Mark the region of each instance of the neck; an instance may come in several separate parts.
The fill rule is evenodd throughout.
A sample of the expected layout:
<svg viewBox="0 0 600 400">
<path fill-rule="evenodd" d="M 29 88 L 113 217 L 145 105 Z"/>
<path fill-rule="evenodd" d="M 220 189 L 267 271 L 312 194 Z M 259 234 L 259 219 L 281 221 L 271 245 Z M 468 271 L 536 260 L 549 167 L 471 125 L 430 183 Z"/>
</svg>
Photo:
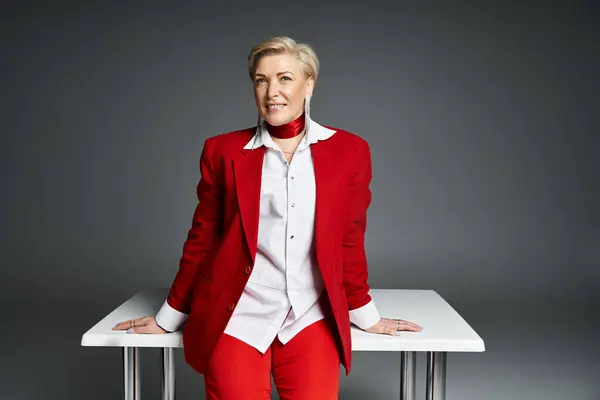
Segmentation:
<svg viewBox="0 0 600 400">
<path fill-rule="evenodd" d="M 266 127 L 272 137 L 279 139 L 288 139 L 296 137 L 301 134 L 304 130 L 305 126 L 305 115 L 304 113 L 294 120 L 282 125 L 276 126 L 271 125 L 265 121 Z"/>
</svg>

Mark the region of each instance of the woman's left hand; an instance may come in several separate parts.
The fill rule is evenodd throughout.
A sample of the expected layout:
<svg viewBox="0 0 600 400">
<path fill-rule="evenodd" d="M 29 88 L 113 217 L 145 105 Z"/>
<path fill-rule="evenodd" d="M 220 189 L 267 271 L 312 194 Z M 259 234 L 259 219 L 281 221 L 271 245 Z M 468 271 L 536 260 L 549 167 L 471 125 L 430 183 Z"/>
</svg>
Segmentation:
<svg viewBox="0 0 600 400">
<path fill-rule="evenodd" d="M 364 330 L 371 333 L 386 334 L 396 336 L 400 335 L 400 331 L 405 331 L 420 332 L 422 329 L 422 327 L 412 322 L 405 320 L 399 319 L 395 319 L 381 318 L 379 322 L 367 329 Z"/>
</svg>

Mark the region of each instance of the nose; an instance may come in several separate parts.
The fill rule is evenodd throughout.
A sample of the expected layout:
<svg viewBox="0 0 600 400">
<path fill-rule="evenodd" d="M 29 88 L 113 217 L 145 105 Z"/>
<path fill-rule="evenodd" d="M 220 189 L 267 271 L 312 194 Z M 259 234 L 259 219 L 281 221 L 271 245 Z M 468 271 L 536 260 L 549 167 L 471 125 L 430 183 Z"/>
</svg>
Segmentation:
<svg viewBox="0 0 600 400">
<path fill-rule="evenodd" d="M 270 99 L 277 95 L 279 92 L 279 88 L 277 83 L 272 83 L 268 85 L 267 95 L 269 99 Z"/>
</svg>

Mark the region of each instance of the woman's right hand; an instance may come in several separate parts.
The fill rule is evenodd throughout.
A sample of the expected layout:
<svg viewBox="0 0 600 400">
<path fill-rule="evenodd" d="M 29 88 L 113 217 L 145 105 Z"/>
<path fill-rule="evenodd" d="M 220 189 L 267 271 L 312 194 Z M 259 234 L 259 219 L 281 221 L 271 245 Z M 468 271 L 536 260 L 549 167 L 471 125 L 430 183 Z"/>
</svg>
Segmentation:
<svg viewBox="0 0 600 400">
<path fill-rule="evenodd" d="M 130 333 L 149 334 L 155 334 L 170 333 L 169 331 L 165 330 L 157 324 L 154 316 L 147 316 L 136 319 L 130 320 L 120 322 L 111 329 L 114 330 L 126 330 Z"/>
</svg>

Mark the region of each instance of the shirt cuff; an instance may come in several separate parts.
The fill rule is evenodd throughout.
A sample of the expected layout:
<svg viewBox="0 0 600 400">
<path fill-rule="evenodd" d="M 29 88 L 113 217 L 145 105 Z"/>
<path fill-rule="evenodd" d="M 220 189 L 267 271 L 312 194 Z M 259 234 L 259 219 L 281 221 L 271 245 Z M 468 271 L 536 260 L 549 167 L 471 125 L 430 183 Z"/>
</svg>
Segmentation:
<svg viewBox="0 0 600 400">
<path fill-rule="evenodd" d="M 165 301 L 163 305 L 155 317 L 157 325 L 166 330 L 172 332 L 178 330 L 181 325 L 187 320 L 188 314 L 183 313 L 173 308 Z"/>
<path fill-rule="evenodd" d="M 373 326 L 378 323 L 381 318 L 378 310 L 372 298 L 371 301 L 365 305 L 354 310 L 350 310 L 350 321 L 356 325 L 363 330 L 365 330 Z"/>
</svg>

